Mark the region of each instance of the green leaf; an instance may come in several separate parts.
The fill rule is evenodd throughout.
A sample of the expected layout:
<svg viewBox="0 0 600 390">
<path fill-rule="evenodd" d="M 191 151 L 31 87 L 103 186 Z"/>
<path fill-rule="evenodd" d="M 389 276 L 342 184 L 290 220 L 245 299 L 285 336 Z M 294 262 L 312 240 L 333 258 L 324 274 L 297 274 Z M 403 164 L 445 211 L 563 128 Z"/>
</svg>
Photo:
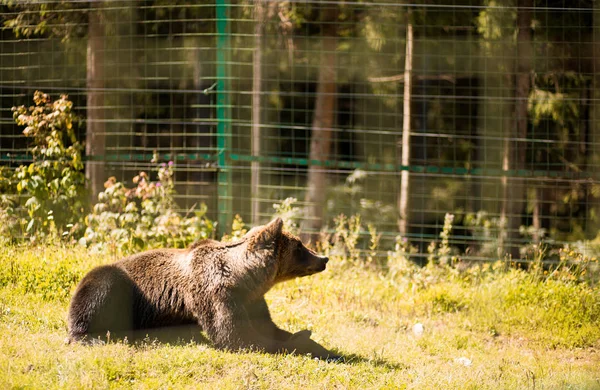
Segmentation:
<svg viewBox="0 0 600 390">
<path fill-rule="evenodd" d="M 34 207 L 35 206 L 39 206 L 39 203 L 36 197 L 32 197 L 28 199 L 25 204 L 25 207 L 30 208 Z"/>
</svg>

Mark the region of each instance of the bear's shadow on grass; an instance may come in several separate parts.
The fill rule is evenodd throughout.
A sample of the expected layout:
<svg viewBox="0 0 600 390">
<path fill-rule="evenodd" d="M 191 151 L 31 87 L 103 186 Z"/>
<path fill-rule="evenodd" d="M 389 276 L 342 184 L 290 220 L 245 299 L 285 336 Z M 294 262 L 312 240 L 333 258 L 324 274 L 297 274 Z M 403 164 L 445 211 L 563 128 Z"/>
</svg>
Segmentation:
<svg viewBox="0 0 600 390">
<path fill-rule="evenodd" d="M 97 336 L 88 340 L 88 344 L 103 344 L 107 341 L 111 342 L 122 342 L 126 338 L 128 343 L 136 347 L 142 348 L 150 345 L 157 346 L 162 344 L 176 346 L 201 345 L 211 345 L 210 340 L 201 332 L 201 328 L 195 325 L 181 325 L 176 326 L 148 329 L 141 330 L 124 334 L 113 334 L 107 339 L 106 335 L 101 336 Z M 345 354 L 335 349 L 330 352 L 338 357 L 335 358 L 321 359 L 330 363 L 341 364 L 347 364 L 366 363 L 378 367 L 394 370 L 407 368 L 407 366 L 401 364 L 389 362 L 381 358 L 367 358 L 363 356 L 355 354 Z"/>
<path fill-rule="evenodd" d="M 368 364 L 372 366 L 379 367 L 391 370 L 401 370 L 406 369 L 409 367 L 403 364 L 388 362 L 387 360 L 380 358 L 368 358 L 355 354 L 343 354 L 336 350 L 335 353 L 341 358 L 329 362 L 334 362 L 340 364 L 349 364 L 364 363 Z"/>
</svg>

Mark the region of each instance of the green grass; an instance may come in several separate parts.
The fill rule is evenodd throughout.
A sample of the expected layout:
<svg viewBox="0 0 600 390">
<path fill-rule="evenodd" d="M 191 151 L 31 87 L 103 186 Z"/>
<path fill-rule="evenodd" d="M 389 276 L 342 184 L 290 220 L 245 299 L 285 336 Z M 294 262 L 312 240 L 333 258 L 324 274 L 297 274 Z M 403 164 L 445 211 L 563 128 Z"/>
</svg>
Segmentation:
<svg viewBox="0 0 600 390">
<path fill-rule="evenodd" d="M 534 388 L 600 388 L 600 290 L 585 285 L 540 279 L 522 271 L 490 270 L 467 277 L 440 270 L 406 278 L 391 278 L 381 272 L 348 266 L 333 258 L 330 269 L 319 275 L 291 281 L 277 287 L 267 295 L 275 322 L 289 330 L 312 329 L 314 339 L 346 356 L 345 362 L 330 363 L 301 356 L 221 352 L 205 344 L 171 345 L 150 342 L 142 345 L 115 343 L 103 346 L 65 345 L 67 305 L 74 286 L 86 271 L 95 265 L 114 260 L 87 254 L 83 249 L 55 247 L 44 249 L 0 248 L 0 388 L 210 388 L 214 389 L 275 388 L 329 389 L 334 388 L 417 388 L 463 389 Z M 412 328 L 417 321 L 424 325 L 423 336 L 414 335 Z M 473 364 L 466 366 L 460 363 L 459 358 L 468 358 Z"/>
</svg>

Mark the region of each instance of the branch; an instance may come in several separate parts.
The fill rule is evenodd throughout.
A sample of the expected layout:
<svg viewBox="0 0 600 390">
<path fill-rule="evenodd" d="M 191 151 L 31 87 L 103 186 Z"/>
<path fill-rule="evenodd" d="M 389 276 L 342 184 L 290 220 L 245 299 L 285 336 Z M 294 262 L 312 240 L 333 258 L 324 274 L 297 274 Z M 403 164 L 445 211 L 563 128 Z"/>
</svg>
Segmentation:
<svg viewBox="0 0 600 390">
<path fill-rule="evenodd" d="M 440 80 L 447 81 L 454 84 L 456 83 L 457 76 L 450 74 L 440 74 L 438 75 L 428 75 L 414 76 L 414 79 L 419 80 Z M 367 77 L 368 81 L 376 83 L 391 82 L 395 82 L 404 83 L 404 74 L 399 74 L 399 75 L 379 77 Z M 468 77 L 466 76 L 458 76 L 461 77 Z"/>
</svg>

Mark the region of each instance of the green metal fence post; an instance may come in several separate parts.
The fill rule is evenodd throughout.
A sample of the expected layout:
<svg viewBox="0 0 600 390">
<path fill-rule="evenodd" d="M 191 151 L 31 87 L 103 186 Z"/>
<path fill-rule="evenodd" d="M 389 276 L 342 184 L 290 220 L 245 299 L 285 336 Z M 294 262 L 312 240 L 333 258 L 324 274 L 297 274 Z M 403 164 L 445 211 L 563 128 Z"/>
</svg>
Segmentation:
<svg viewBox="0 0 600 390">
<path fill-rule="evenodd" d="M 218 231 L 220 235 L 224 234 L 231 221 L 232 208 L 231 185 L 231 170 L 228 164 L 230 163 L 228 156 L 231 150 L 231 117 L 229 68 L 230 60 L 229 12 L 230 8 L 228 0 L 216 0 L 217 56 L 217 102 L 216 113 L 217 117 L 218 181 Z"/>
</svg>

